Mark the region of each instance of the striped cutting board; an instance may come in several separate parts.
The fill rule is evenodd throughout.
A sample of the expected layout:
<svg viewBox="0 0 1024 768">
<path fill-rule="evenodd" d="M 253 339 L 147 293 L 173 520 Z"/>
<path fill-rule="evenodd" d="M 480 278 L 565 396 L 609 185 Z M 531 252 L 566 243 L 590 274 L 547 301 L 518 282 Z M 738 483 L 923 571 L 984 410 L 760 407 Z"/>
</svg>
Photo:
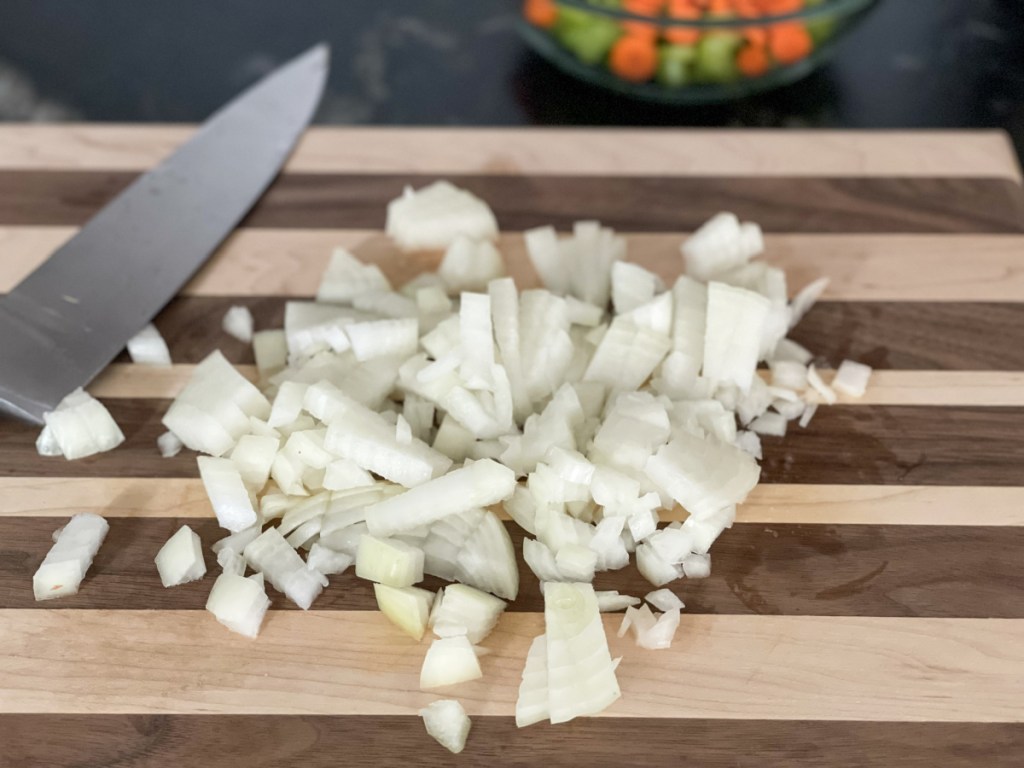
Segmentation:
<svg viewBox="0 0 1024 768">
<path fill-rule="evenodd" d="M 36 456 L 33 429 L 0 421 L 0 766 L 303 765 L 666 765 L 1022 765 L 1024 742 L 1024 197 L 1013 153 L 1001 134 L 789 133 L 318 129 L 310 132 L 282 177 L 210 264 L 156 320 L 178 364 L 166 371 L 115 364 L 94 384 L 128 437 L 118 451 L 73 463 Z M 351 576 L 341 576 L 307 614 L 280 600 L 254 643 L 227 632 L 202 610 L 211 581 L 163 590 L 151 558 L 182 521 L 194 526 L 207 545 L 219 536 L 189 455 L 161 460 L 154 445 L 166 404 L 197 361 L 216 347 L 251 372 L 251 351 L 220 332 L 221 315 L 233 303 L 250 306 L 261 328 L 280 325 L 285 298 L 311 296 L 332 246 L 345 244 L 401 282 L 431 262 L 398 254 L 381 235 L 385 203 L 403 187 L 449 177 L 491 202 L 506 233 L 502 246 L 520 283 L 533 283 L 518 230 L 594 217 L 630 234 L 630 256 L 671 279 L 678 268 L 681 235 L 721 208 L 760 222 L 768 233 L 769 260 L 787 268 L 794 288 L 827 274 L 832 287 L 795 336 L 833 364 L 854 357 L 879 369 L 867 398 L 821 410 L 809 428 L 766 443 L 763 482 L 715 549 L 711 579 L 677 585 L 688 606 L 676 643 L 669 651 L 644 652 L 611 635 L 624 695 L 605 717 L 517 732 L 511 714 L 528 641 L 542 630 L 541 607 L 532 575 L 491 640 L 483 678 L 456 691 L 475 721 L 468 747 L 458 760 L 427 739 L 415 710 L 437 697 L 417 691 L 417 670 L 424 653 L 373 610 L 372 590 Z M 0 291 L 9 290 L 109 198 L 189 135 L 185 127 L 0 127 Z M 62 518 L 84 509 L 106 515 L 112 530 L 78 596 L 35 604 L 30 579 Z M 598 586 L 642 595 L 649 589 L 633 569 L 598 578 Z"/>
</svg>

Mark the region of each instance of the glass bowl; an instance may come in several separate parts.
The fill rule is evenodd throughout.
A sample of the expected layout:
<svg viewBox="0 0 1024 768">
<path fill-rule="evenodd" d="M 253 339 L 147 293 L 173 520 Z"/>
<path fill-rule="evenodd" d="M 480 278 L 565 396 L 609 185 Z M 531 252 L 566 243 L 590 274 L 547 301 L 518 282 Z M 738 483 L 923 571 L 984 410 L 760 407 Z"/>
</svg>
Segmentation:
<svg viewBox="0 0 1024 768">
<path fill-rule="evenodd" d="M 697 104 L 727 101 L 788 84 L 806 76 L 830 57 L 838 40 L 861 20 L 878 0 L 525 0 L 520 30 L 528 45 L 561 69 L 577 77 L 618 92 L 648 100 L 682 104 Z"/>
</svg>

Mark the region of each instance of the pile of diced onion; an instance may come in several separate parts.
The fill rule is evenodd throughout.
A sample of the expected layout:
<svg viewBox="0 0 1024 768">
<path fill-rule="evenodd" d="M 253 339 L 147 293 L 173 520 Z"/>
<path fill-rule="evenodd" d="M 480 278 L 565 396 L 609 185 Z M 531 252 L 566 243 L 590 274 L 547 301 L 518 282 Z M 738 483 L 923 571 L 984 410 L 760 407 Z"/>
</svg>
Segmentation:
<svg viewBox="0 0 1024 768">
<path fill-rule="evenodd" d="M 620 695 L 600 612 L 626 610 L 619 637 L 630 631 L 643 649 L 668 649 L 679 626 L 683 602 L 666 584 L 710 575 L 710 549 L 760 478 L 761 435 L 783 436 L 793 420 L 806 427 L 819 403 L 863 394 L 871 369 L 847 360 L 828 385 L 811 362 L 812 353 L 785 337 L 823 291 L 826 281 L 813 282 L 789 302 L 784 272 L 755 258 L 764 250 L 760 228 L 726 213 L 715 216 L 681 245 L 684 273 L 672 285 L 627 258 L 627 240 L 594 221 L 579 222 L 567 237 L 546 226 L 524 233 L 528 254 L 544 288 L 521 291 L 505 273 L 494 215 L 483 201 L 443 181 L 417 191 L 408 190 L 388 207 L 387 232 L 403 250 L 443 249 L 440 268 L 395 288 L 377 267 L 335 250 L 314 301 L 288 301 L 283 329 L 253 331 L 252 316 L 241 306 L 228 312 L 223 330 L 253 344 L 260 382 L 253 384 L 216 351 L 204 360 L 168 410 L 158 448 L 166 457 L 191 448 L 216 517 L 229 534 L 212 546 L 220 569 L 206 607 L 232 631 L 256 638 L 271 601 L 265 583 L 305 610 L 313 606 L 331 578 L 354 565 L 356 576 L 372 581 L 380 609 L 396 628 L 415 639 L 435 635 L 423 658 L 420 688 L 433 691 L 483 676 L 487 637 L 519 590 L 518 554 L 499 515 L 502 510 L 526 533 L 521 556 L 542 583 L 546 631 L 529 646 L 516 709 L 517 723 L 560 722 L 602 711 Z M 47 417 L 39 452 L 75 458 L 115 447 L 124 438 L 102 404 L 78 390 Z M 64 528 L 36 577 L 37 599 L 75 592 L 107 530 L 101 517 L 80 515 Z M 203 578 L 206 568 L 199 536 L 184 525 L 155 556 L 158 573 L 167 587 Z M 422 710 L 428 732 L 453 752 L 463 749 L 470 723 L 458 701 L 444 700 Z M 622 569 L 632 560 L 655 589 L 646 598 L 592 589 L 595 572 Z M 168 364 L 171 356 L 157 330 L 149 326 L 128 347 L 139 364 Z M 689 513 L 684 521 L 661 526 L 661 513 L 678 505 Z M 428 574 L 450 583 L 435 594 L 417 586 Z"/>
</svg>

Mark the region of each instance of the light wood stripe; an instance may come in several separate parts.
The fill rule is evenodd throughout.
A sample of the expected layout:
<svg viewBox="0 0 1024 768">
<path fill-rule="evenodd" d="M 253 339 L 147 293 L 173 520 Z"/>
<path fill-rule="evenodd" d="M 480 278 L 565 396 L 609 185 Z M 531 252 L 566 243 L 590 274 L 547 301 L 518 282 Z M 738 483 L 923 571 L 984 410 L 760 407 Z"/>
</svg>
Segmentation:
<svg viewBox="0 0 1024 768">
<path fill-rule="evenodd" d="M 873 373 L 869 390 L 860 399 L 841 394 L 840 402 L 855 405 L 904 405 L 1013 406 L 1024 405 L 1024 372 L 954 371 L 899 371 L 880 370 Z M 108 367 L 88 388 L 94 396 L 113 398 L 174 398 L 192 375 L 195 366 L 186 364 L 163 367 L 116 363 Z M 237 370 L 254 382 L 258 375 L 254 365 L 237 365 Z M 829 371 L 822 371 L 827 382 L 834 375 Z M 762 376 L 768 380 L 769 374 L 762 371 Z"/>
<path fill-rule="evenodd" d="M 1024 266 L 1016 265 L 1024 248 L 1024 237 L 1013 235 L 978 235 L 768 234 L 766 261 L 786 270 L 791 292 L 825 275 L 831 280 L 826 296 L 830 301 L 1024 301 Z M 402 255 L 380 231 L 344 229 L 306 230 L 244 229 L 235 233 L 196 277 L 181 291 L 184 296 L 313 296 L 332 249 L 339 246 L 355 251 L 363 260 L 378 263 L 396 282 L 437 266 L 438 254 Z M 0 226 L 0 292 L 9 291 L 78 230 L 74 227 Z M 629 258 L 672 280 L 680 271 L 679 245 L 687 233 L 628 233 Z M 506 233 L 499 243 L 512 275 L 523 288 L 538 284 L 519 233 Z"/>
<path fill-rule="evenodd" d="M 418 672 L 427 643 L 417 646 L 375 612 L 272 612 L 255 643 L 231 634 L 204 612 L 0 610 L 0 712 L 260 714 L 411 715 L 438 695 L 418 691 Z M 674 647 L 653 653 L 614 636 L 621 617 L 605 616 L 613 656 L 624 656 L 618 672 L 623 695 L 606 713 L 615 717 L 1000 722 L 1024 720 L 1024 620 L 920 619 L 916 618 L 684 616 Z M 485 644 L 493 652 L 482 660 L 485 677 L 442 693 L 457 696 L 471 715 L 511 715 L 528 643 L 544 629 L 540 614 L 506 614 Z"/>
<path fill-rule="evenodd" d="M 760 484 L 738 510 L 738 523 L 820 524 L 833 525 L 851 524 L 973 526 L 1024 526 L 1024 488 L 1004 487 Z M 146 517 L 211 518 L 213 514 L 200 480 L 185 478 L 66 478 L 0 477 L 0 516 L 65 517 L 85 510 L 108 517 Z M 666 522 L 686 518 L 680 507 L 662 514 Z M 508 516 L 499 508 L 499 515 L 506 520 Z"/>
<path fill-rule="evenodd" d="M 388 173 L 392 172 L 526 174 L 652 175 L 865 176 L 984 176 L 1020 179 L 1016 157 L 1007 136 L 1001 131 L 828 131 L 602 129 L 516 128 L 507 129 L 313 127 L 307 131 L 285 171 L 311 173 Z M 142 170 L 153 166 L 193 134 L 195 127 L 182 125 L 10 125 L 0 127 L 0 169 Z"/>
</svg>

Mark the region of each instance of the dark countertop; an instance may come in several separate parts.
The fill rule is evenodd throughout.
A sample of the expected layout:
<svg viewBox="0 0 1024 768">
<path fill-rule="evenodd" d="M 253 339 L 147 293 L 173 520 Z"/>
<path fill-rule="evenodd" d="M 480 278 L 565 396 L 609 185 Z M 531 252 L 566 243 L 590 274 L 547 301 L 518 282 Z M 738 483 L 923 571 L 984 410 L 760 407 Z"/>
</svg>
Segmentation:
<svg viewBox="0 0 1024 768">
<path fill-rule="evenodd" d="M 515 32 L 518 0 L 177 0 L 170 2 L 155 0 L 4 0 L 0 9 L 0 119 L 198 122 L 253 79 L 320 38 L 331 42 L 334 53 L 331 81 L 317 120 L 322 123 L 453 125 L 559 124 L 877 128 L 1005 128 L 1024 155 L 1024 2 L 1010 0 L 883 0 L 873 14 L 843 41 L 834 62 L 798 84 L 725 106 L 684 108 L 656 106 L 613 95 L 565 76 L 529 51 Z"/>
</svg>

